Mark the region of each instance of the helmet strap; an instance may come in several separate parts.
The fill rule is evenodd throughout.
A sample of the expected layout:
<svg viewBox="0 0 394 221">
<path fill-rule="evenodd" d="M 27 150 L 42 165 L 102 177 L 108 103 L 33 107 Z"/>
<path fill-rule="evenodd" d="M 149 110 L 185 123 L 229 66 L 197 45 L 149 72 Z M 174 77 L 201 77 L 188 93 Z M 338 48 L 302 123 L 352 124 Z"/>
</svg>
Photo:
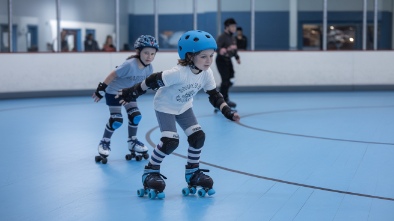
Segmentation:
<svg viewBox="0 0 394 221">
<path fill-rule="evenodd" d="M 190 68 L 193 69 L 198 70 L 198 73 L 201 73 L 202 71 L 202 70 L 195 66 L 193 62 L 192 61 L 189 65 Z"/>
<path fill-rule="evenodd" d="M 139 55 L 138 58 L 141 63 L 144 67 L 147 67 L 149 65 L 146 65 L 141 59 Z"/>
<path fill-rule="evenodd" d="M 141 64 L 145 67 L 149 66 L 145 64 L 141 59 L 140 52 L 141 54 L 142 48 L 137 48 L 137 56 Z"/>
<path fill-rule="evenodd" d="M 196 53 L 193 54 L 192 53 L 188 59 L 189 59 L 189 66 L 190 68 L 198 71 L 198 73 L 200 73 L 203 71 L 196 66 L 195 65 L 193 61 L 194 56 L 195 58 Z"/>
</svg>

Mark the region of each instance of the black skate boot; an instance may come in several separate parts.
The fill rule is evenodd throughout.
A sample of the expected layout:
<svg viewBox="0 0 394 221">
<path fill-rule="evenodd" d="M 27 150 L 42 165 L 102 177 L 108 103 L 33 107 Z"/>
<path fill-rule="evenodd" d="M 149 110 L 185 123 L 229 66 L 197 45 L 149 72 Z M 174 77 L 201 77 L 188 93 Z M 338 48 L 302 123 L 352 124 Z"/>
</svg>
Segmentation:
<svg viewBox="0 0 394 221">
<path fill-rule="evenodd" d="M 213 185 L 213 181 L 211 177 L 203 173 L 204 172 L 209 172 L 209 170 L 205 169 L 199 169 L 199 165 L 197 164 L 196 164 L 192 166 L 186 165 L 185 176 L 186 181 L 189 187 L 183 188 L 182 192 L 184 196 L 186 196 L 190 194 L 195 194 L 196 192 L 196 188 L 199 187 L 203 187 L 197 191 L 197 192 L 200 197 L 204 197 L 206 194 L 211 195 L 215 194 L 215 190 L 211 188 L 214 186 Z"/>
<path fill-rule="evenodd" d="M 160 174 L 160 166 L 156 166 L 148 164 L 145 168 L 144 173 L 142 177 L 142 181 L 144 188 L 137 191 L 138 196 L 142 197 L 147 194 L 150 199 L 154 199 L 156 196 L 160 199 L 165 198 L 165 193 L 162 191 L 164 190 L 166 185 L 164 179 L 167 179 L 164 175 Z"/>
<path fill-rule="evenodd" d="M 233 110 L 236 106 L 236 103 L 233 102 L 229 100 L 226 101 L 226 102 L 230 108 L 231 107 Z"/>
</svg>

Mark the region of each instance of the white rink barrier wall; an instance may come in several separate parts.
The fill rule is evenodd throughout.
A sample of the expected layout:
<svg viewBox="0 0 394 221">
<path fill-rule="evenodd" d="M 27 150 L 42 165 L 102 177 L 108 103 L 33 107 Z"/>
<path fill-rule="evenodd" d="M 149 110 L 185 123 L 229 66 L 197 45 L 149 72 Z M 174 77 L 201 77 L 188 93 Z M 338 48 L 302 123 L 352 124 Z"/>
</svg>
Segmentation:
<svg viewBox="0 0 394 221">
<path fill-rule="evenodd" d="M 339 52 L 333 51 L 322 52 L 286 51 L 251 51 L 247 52 L 239 52 L 241 59 L 240 66 L 233 60 L 235 75 L 233 91 L 260 91 L 343 90 L 394 90 L 394 51 L 343 51 Z M 135 52 L 101 53 L 68 53 L 8 53 L 0 54 L 0 99 L 23 97 L 62 96 L 91 94 L 95 89 L 98 83 L 102 81 L 116 66 L 121 64 L 128 56 Z M 152 64 L 155 72 L 169 69 L 177 64 L 178 54 L 174 52 L 165 52 L 159 51 Z M 217 84 L 220 85 L 220 78 L 214 61 L 212 66 Z"/>
</svg>

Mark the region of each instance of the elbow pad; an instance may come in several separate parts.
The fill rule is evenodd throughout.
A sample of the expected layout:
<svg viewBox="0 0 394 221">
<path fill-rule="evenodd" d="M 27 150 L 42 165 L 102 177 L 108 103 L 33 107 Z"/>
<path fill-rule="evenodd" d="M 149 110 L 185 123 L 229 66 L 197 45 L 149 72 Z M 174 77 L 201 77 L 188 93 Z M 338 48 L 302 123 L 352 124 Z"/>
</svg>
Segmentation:
<svg viewBox="0 0 394 221">
<path fill-rule="evenodd" d="M 220 109 L 221 104 L 225 102 L 223 97 L 222 94 L 215 89 L 207 92 L 210 96 L 209 97 L 209 99 L 210 103 L 216 108 Z"/>
<path fill-rule="evenodd" d="M 156 90 L 160 88 L 161 87 L 165 86 L 162 79 L 162 72 L 157 72 L 152 74 L 145 79 L 145 84 L 150 88 L 153 90 Z"/>
</svg>

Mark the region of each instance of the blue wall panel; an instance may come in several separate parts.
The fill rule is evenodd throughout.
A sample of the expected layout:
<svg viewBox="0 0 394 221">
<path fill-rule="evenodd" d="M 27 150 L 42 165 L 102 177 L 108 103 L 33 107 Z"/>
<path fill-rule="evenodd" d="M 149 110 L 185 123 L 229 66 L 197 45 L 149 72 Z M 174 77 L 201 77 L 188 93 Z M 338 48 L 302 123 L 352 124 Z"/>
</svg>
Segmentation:
<svg viewBox="0 0 394 221">
<path fill-rule="evenodd" d="M 214 12 L 210 13 L 198 14 L 198 21 L 197 23 L 198 29 L 203 30 L 209 33 L 214 37 L 216 38 L 217 36 L 217 25 L 216 27 L 217 20 L 216 22 L 217 17 L 216 13 L 212 13 Z"/>
<path fill-rule="evenodd" d="M 133 46 L 135 41 L 139 36 L 143 34 L 146 35 L 150 35 L 154 36 L 154 16 L 152 15 L 139 15 L 137 16 L 133 15 L 129 15 L 129 44 L 131 49 L 134 50 Z"/>
<path fill-rule="evenodd" d="M 289 12 L 259 12 L 255 14 L 255 50 L 289 50 Z"/>
<path fill-rule="evenodd" d="M 384 49 L 391 50 L 392 48 L 392 13 L 390 12 L 381 12 L 379 17 L 380 17 L 379 21 L 380 27 L 380 34 L 378 44 L 378 48 L 380 49 Z"/>
</svg>

